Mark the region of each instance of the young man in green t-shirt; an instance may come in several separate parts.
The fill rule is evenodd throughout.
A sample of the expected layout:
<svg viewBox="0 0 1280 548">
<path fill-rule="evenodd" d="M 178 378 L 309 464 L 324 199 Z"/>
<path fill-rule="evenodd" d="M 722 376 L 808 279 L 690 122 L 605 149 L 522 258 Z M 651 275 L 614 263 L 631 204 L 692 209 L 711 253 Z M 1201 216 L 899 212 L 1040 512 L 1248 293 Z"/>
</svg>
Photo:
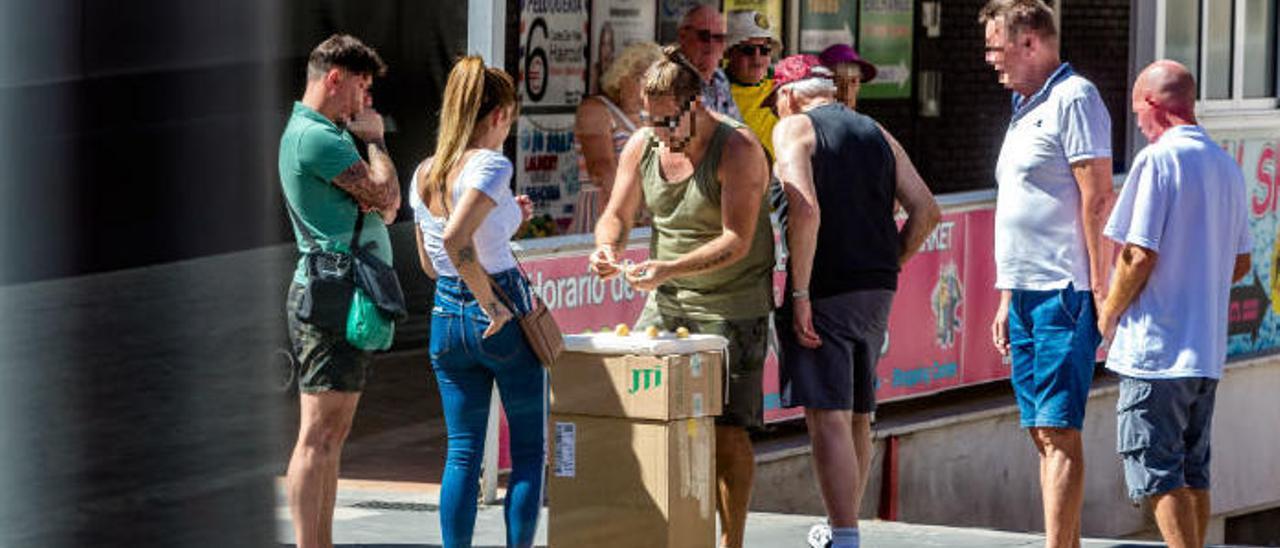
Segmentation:
<svg viewBox="0 0 1280 548">
<path fill-rule="evenodd" d="M 280 143 L 279 166 L 282 188 L 293 222 L 301 257 L 288 296 L 288 318 L 291 343 L 300 367 L 300 430 L 287 472 L 287 491 L 298 547 L 332 547 L 332 525 L 339 459 L 364 383 L 371 354 L 348 344 L 343 334 L 323 331 L 296 318 L 301 297 L 309 280 L 303 265 L 306 253 L 349 244 L 358 215 L 366 215 L 359 241 L 389 265 L 393 257 L 386 225 L 394 221 L 401 199 L 396 171 L 386 151 L 382 118 L 372 107 L 369 91 L 373 78 L 385 74 L 385 65 L 375 51 L 349 35 L 333 35 L 316 47 L 309 56 L 306 91 L 301 101 L 296 102 Z M 361 158 L 352 134 L 365 144 L 368 162 Z"/>
</svg>

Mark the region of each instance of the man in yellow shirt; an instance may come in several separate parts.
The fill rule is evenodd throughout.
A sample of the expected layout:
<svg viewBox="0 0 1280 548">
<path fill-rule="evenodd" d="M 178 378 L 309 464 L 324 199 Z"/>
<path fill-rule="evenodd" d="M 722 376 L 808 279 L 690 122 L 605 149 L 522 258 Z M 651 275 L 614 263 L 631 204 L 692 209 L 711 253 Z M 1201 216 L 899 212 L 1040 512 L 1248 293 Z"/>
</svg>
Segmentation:
<svg viewBox="0 0 1280 548">
<path fill-rule="evenodd" d="M 771 136 L 773 128 L 778 120 L 777 115 L 760 103 L 773 91 L 773 82 L 768 76 L 773 53 L 781 48 L 772 31 L 772 22 L 762 13 L 752 10 L 735 10 L 727 13 L 727 30 L 729 47 L 725 54 L 726 62 L 725 70 L 731 85 L 731 93 L 744 121 L 763 145 L 771 162 L 774 156 Z"/>
</svg>

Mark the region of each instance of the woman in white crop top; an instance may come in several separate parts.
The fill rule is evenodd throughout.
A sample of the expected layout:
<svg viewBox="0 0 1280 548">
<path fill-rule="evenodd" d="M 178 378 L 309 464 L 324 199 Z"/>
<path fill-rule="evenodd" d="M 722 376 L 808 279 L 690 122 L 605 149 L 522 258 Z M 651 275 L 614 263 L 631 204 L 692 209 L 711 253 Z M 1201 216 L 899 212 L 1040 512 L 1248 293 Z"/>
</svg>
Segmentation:
<svg viewBox="0 0 1280 548">
<path fill-rule="evenodd" d="M 476 513 L 477 488 L 493 384 L 497 382 L 509 426 L 512 467 L 506 502 L 507 546 L 532 546 L 542 497 L 547 397 L 546 374 L 513 318 L 529 312 L 529 289 L 508 243 L 533 210 L 527 196 L 514 197 L 510 188 L 513 166 L 499 151 L 509 133 L 515 114 L 515 89 L 511 78 L 500 69 L 485 67 L 480 57 L 462 58 L 451 71 L 445 91 L 436 151 L 414 173 L 409 199 L 415 214 L 419 257 L 424 271 L 437 282 L 431 320 L 429 351 L 446 419 L 448 447 L 440 500 L 441 529 L 444 546 L 470 546 Z"/>
</svg>

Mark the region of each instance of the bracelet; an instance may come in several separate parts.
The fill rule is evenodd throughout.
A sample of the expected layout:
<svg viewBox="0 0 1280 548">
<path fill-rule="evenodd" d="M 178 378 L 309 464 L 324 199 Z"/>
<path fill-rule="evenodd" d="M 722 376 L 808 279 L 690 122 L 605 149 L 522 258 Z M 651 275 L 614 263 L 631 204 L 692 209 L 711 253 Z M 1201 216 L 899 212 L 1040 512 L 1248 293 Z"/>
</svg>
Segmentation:
<svg viewBox="0 0 1280 548">
<path fill-rule="evenodd" d="M 791 297 L 795 300 L 807 300 L 810 298 L 810 294 L 809 290 L 805 289 L 803 290 L 793 290 L 791 293 Z"/>
</svg>

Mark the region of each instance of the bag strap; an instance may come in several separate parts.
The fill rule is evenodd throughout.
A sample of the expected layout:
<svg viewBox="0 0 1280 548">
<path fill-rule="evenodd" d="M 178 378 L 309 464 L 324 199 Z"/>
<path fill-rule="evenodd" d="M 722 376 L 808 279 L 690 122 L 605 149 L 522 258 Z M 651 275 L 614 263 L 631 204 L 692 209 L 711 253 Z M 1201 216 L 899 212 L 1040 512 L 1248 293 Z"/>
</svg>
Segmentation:
<svg viewBox="0 0 1280 548">
<path fill-rule="evenodd" d="M 513 302 L 503 289 L 492 276 L 486 273 L 488 279 L 493 292 L 497 295 L 499 299 L 508 309 L 511 313 L 517 317 L 520 317 L 519 309 L 515 307 Z"/>
<path fill-rule="evenodd" d="M 512 250 L 512 255 L 516 262 L 518 272 L 525 282 L 526 289 L 524 302 L 528 305 L 529 312 L 535 308 L 535 304 L 541 300 L 533 289 L 529 277 L 516 253 Z M 514 306 L 510 297 L 497 282 L 492 275 L 486 272 L 486 276 L 489 280 L 491 286 L 502 302 L 506 306 L 515 314 L 517 310 Z"/>
<path fill-rule="evenodd" d="M 318 243 L 310 228 L 305 224 L 291 203 L 287 195 L 283 195 L 286 208 L 289 213 L 307 245 L 311 250 L 310 252 L 324 251 Z M 359 205 L 357 202 L 357 212 L 351 240 L 349 244 L 349 249 L 353 252 L 358 247 L 359 239 L 363 227 L 365 215 L 359 209 Z"/>
</svg>

